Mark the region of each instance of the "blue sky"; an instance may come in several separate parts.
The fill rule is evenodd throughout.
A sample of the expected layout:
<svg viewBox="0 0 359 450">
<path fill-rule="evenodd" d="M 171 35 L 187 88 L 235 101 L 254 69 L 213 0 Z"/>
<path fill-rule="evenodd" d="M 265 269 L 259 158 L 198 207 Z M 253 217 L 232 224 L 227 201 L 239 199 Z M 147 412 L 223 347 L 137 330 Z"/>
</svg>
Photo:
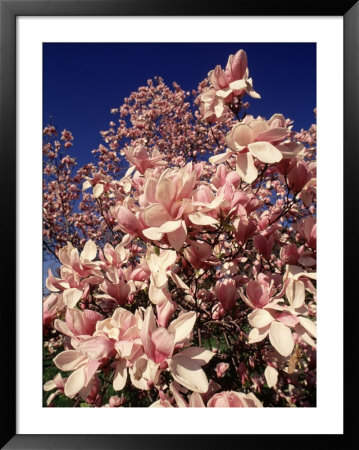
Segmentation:
<svg viewBox="0 0 359 450">
<path fill-rule="evenodd" d="M 65 128 L 73 133 L 75 140 L 70 153 L 78 159 L 79 166 L 94 160 L 91 151 L 103 142 L 99 132 L 109 128 L 109 122 L 115 117 L 110 114 L 110 109 L 119 106 L 123 103 L 123 99 L 156 75 L 161 76 L 169 86 L 175 80 L 183 89 L 191 91 L 218 63 L 224 68 L 229 55 L 242 48 L 247 52 L 249 71 L 254 83 L 255 90 L 260 93 L 262 98 L 258 100 L 245 97 L 252 105 L 247 113 L 268 118 L 275 113 L 281 113 L 294 120 L 294 129 L 308 128 L 315 120 L 313 110 L 316 105 L 316 45 L 311 43 L 197 43 L 193 44 L 171 43 L 144 44 L 114 43 L 44 43 L 43 51 L 43 125 L 48 125 L 50 115 L 59 131 Z"/>
</svg>

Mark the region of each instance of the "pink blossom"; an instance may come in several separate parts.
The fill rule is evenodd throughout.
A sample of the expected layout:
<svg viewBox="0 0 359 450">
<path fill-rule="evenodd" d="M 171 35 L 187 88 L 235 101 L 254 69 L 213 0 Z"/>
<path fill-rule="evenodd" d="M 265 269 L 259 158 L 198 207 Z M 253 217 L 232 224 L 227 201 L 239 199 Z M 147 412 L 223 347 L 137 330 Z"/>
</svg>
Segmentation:
<svg viewBox="0 0 359 450">
<path fill-rule="evenodd" d="M 246 93 L 255 98 L 260 98 L 259 94 L 253 90 L 252 79 L 248 78 L 249 74 L 247 63 L 247 55 L 243 50 L 239 50 L 235 55 L 230 55 L 227 64 L 225 71 L 218 64 L 213 71 L 208 72 L 208 78 L 211 84 L 216 91 L 216 96 L 223 99 L 226 104 L 232 102 L 235 96 L 241 97 Z"/>
<path fill-rule="evenodd" d="M 291 244 L 281 248 L 280 257 L 282 261 L 286 264 L 296 264 L 300 255 L 299 255 L 297 247 L 295 244 Z"/>
<path fill-rule="evenodd" d="M 229 367 L 229 365 L 230 364 L 221 362 L 220 364 L 219 362 L 215 368 L 215 371 L 218 378 L 222 378 L 225 374 Z"/>
<path fill-rule="evenodd" d="M 256 119 L 250 118 L 244 123 L 239 123 L 232 128 L 226 139 L 229 150 L 225 153 L 211 157 L 210 161 L 215 164 L 228 160 L 230 156 L 236 155 L 237 164 L 236 169 L 241 178 L 248 183 L 252 183 L 257 177 L 258 171 L 254 163 L 253 157 L 266 164 L 273 164 L 282 160 L 283 155 L 277 145 L 288 135 L 288 129 L 285 127 L 271 128 L 272 120 Z"/>
<path fill-rule="evenodd" d="M 221 281 L 217 281 L 215 288 L 215 293 L 217 297 L 226 311 L 229 311 L 235 307 L 237 299 L 240 297 L 236 288 L 236 285 L 233 279 L 228 279 L 228 278 Z"/>
<path fill-rule="evenodd" d="M 232 391 L 225 391 L 213 395 L 213 397 L 207 402 L 207 407 L 264 407 L 261 403 L 253 393 L 245 394 Z"/>
</svg>

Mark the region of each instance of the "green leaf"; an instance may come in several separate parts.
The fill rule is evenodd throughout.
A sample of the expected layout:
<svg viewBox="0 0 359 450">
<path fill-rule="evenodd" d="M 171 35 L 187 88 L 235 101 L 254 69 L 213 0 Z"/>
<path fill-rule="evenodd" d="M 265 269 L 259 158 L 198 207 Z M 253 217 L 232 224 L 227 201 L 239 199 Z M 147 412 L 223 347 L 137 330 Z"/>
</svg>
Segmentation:
<svg viewBox="0 0 359 450">
<path fill-rule="evenodd" d="M 81 402 L 83 403 L 80 403 L 80 407 L 91 407 L 93 406 L 85 402 Z"/>
<path fill-rule="evenodd" d="M 230 231 L 236 231 L 236 230 L 233 225 L 229 224 L 224 224 L 222 225 L 225 230 Z"/>
</svg>

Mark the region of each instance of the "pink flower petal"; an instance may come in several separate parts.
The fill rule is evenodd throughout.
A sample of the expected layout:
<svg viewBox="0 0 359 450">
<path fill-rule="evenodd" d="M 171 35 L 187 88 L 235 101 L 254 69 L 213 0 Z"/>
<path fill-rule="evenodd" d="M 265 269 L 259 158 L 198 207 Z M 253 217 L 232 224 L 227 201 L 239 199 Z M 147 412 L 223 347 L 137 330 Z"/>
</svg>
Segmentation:
<svg viewBox="0 0 359 450">
<path fill-rule="evenodd" d="M 151 358 L 155 363 L 159 363 L 163 362 L 167 358 L 171 357 L 174 349 L 174 333 L 170 333 L 164 328 L 160 327 L 155 330 L 152 334 L 151 339 L 154 345 L 154 353 Z"/>
<path fill-rule="evenodd" d="M 82 342 L 78 345 L 78 349 L 85 353 L 89 359 L 94 360 L 103 359 L 101 358 L 107 357 L 113 352 L 114 348 L 114 343 L 109 339 L 103 336 L 95 336 L 97 337 L 92 337 Z"/>
<path fill-rule="evenodd" d="M 164 205 L 160 204 L 153 204 L 146 208 L 143 213 L 144 222 L 150 227 L 159 227 L 163 224 L 168 221 L 172 221 L 173 219 Z"/>
</svg>

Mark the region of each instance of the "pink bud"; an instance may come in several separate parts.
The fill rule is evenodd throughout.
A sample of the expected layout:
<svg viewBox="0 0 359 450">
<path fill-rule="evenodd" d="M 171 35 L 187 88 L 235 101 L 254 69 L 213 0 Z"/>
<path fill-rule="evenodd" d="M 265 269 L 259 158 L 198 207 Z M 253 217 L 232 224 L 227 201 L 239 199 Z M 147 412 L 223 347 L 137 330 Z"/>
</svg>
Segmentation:
<svg viewBox="0 0 359 450">
<path fill-rule="evenodd" d="M 241 383 L 244 385 L 248 379 L 248 371 L 245 363 L 242 361 L 239 365 L 237 370 L 241 380 Z"/>
<path fill-rule="evenodd" d="M 222 362 L 220 364 L 219 362 L 215 368 L 215 371 L 218 378 L 220 378 L 224 376 L 226 371 L 228 370 L 230 364 Z"/>
<path fill-rule="evenodd" d="M 282 248 L 280 252 L 280 257 L 284 264 L 289 264 L 293 265 L 297 264 L 297 263 L 299 256 L 298 250 L 296 245 L 295 244 L 291 244 Z"/>
<path fill-rule="evenodd" d="M 109 402 L 110 407 L 118 407 L 120 406 L 124 403 L 125 399 L 123 396 L 120 397 L 116 395 L 110 397 Z"/>
<path fill-rule="evenodd" d="M 217 297 L 221 303 L 225 311 L 229 311 L 235 307 L 237 299 L 240 297 L 236 288 L 235 281 L 232 279 L 226 279 L 222 281 L 217 281 L 215 288 L 215 293 Z"/>
<path fill-rule="evenodd" d="M 310 175 L 308 171 L 308 168 L 305 162 L 302 161 L 298 163 L 289 171 L 287 178 L 288 180 L 288 184 L 292 191 L 297 192 L 299 192 L 309 180 L 310 179 Z"/>
<path fill-rule="evenodd" d="M 166 370 L 168 368 L 168 364 L 166 360 L 165 360 L 161 362 L 159 368 L 162 370 Z"/>
<path fill-rule="evenodd" d="M 247 68 L 248 67 L 247 56 L 245 51 L 241 49 L 234 55 L 230 55 L 226 66 L 225 73 L 229 81 L 230 82 L 243 79 Z"/>
<path fill-rule="evenodd" d="M 270 260 L 271 256 L 271 251 L 273 247 L 274 243 L 274 234 L 272 234 L 268 237 L 259 234 L 254 237 L 254 241 L 253 242 L 256 249 L 263 255 L 265 259 Z"/>
</svg>

